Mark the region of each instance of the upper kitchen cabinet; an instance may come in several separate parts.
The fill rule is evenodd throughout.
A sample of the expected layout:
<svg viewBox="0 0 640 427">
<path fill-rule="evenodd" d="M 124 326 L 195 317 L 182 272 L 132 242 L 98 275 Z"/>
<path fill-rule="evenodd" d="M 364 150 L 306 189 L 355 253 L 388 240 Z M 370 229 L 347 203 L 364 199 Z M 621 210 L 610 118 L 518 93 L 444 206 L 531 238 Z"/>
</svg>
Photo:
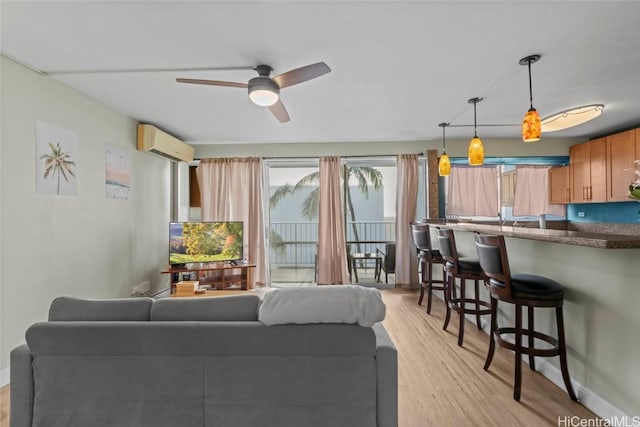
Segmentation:
<svg viewBox="0 0 640 427">
<path fill-rule="evenodd" d="M 189 201 L 190 199 L 189 207 L 201 207 L 201 198 L 199 186 L 196 173 L 196 166 L 189 166 Z"/>
<path fill-rule="evenodd" d="M 635 178 L 632 171 L 634 166 L 634 161 L 640 153 L 636 148 L 639 144 L 637 140 L 640 133 L 640 129 L 633 129 L 627 131 L 607 136 L 606 139 L 607 161 L 607 201 L 628 201 L 628 186 Z"/>
<path fill-rule="evenodd" d="M 549 204 L 565 204 L 570 203 L 571 199 L 570 184 L 570 177 L 569 166 L 565 166 L 561 167 L 554 167 L 549 170 Z"/>
<path fill-rule="evenodd" d="M 606 138 L 603 137 L 584 143 L 571 146 L 569 151 L 570 155 L 570 177 L 571 203 L 606 202 L 607 178 L 606 170 L 607 168 L 606 155 L 607 151 Z"/>
</svg>

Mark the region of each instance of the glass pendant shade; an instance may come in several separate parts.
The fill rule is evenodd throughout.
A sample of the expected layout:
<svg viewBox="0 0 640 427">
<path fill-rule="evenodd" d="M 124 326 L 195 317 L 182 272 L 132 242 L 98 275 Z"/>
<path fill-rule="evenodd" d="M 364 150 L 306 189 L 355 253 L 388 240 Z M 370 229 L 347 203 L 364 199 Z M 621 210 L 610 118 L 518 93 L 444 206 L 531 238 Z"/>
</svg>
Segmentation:
<svg viewBox="0 0 640 427">
<path fill-rule="evenodd" d="M 520 60 L 518 64 L 528 67 L 529 87 L 529 95 L 530 107 L 523 119 L 522 126 L 522 138 L 524 142 L 535 142 L 540 140 L 541 136 L 541 122 L 539 114 L 533 106 L 532 82 L 531 73 L 531 64 L 536 62 L 540 59 L 540 55 L 530 55 Z"/>
<path fill-rule="evenodd" d="M 451 165 L 449 157 L 446 152 L 445 153 L 444 151 L 439 160 L 438 168 L 439 176 L 449 176 L 450 174 L 451 169 Z"/>
<path fill-rule="evenodd" d="M 474 136 L 469 145 L 468 150 L 468 161 L 469 165 L 476 166 L 482 165 L 484 161 L 484 147 L 482 141 L 478 136 Z"/>
<path fill-rule="evenodd" d="M 483 164 L 485 155 L 484 151 L 484 147 L 481 139 L 477 135 L 477 120 L 476 107 L 478 102 L 482 101 L 482 98 L 476 97 L 468 100 L 468 102 L 473 104 L 474 112 L 474 137 L 472 138 L 468 147 L 468 161 L 469 165 L 474 166 L 478 166 Z"/>
<path fill-rule="evenodd" d="M 449 176 L 451 169 L 451 165 L 449 157 L 446 152 L 446 143 L 445 130 L 449 123 L 443 122 L 437 125 L 442 128 L 443 136 L 442 141 L 443 139 L 443 153 L 439 160 L 438 167 L 439 176 Z"/>
<path fill-rule="evenodd" d="M 541 120 L 539 115 L 535 108 L 530 108 L 524 117 L 522 124 L 522 138 L 524 142 L 534 142 L 540 140 L 541 134 Z"/>
</svg>

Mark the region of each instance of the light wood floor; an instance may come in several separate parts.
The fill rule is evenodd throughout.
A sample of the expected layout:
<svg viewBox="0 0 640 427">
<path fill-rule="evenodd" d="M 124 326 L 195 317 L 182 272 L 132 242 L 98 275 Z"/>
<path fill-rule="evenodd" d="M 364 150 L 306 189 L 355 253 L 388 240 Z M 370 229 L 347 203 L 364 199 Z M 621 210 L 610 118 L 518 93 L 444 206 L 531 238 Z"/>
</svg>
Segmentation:
<svg viewBox="0 0 640 427">
<path fill-rule="evenodd" d="M 0 388 L 0 427 L 9 427 L 9 387 L 8 386 Z"/>
<path fill-rule="evenodd" d="M 522 397 L 519 403 L 512 400 L 513 355 L 504 349 L 498 348 L 489 372 L 482 370 L 487 348 L 487 335 L 477 330 L 473 324 L 467 322 L 464 347 L 457 347 L 458 318 L 454 313 L 447 332 L 442 327 L 444 311 L 442 301 L 435 297 L 431 315 L 426 314 L 426 298 L 422 307 L 417 305 L 418 294 L 414 291 L 394 289 L 381 291 L 387 307 L 387 314 L 384 324 L 398 349 L 399 375 L 399 427 L 460 426 L 557 426 L 558 416 L 578 416 L 582 418 L 595 418 L 594 414 L 579 404 L 571 401 L 565 391 L 556 386 L 541 375 L 532 372 L 523 364 L 523 386 Z M 0 427 L 9 427 L 9 386 L 0 389 Z"/>
<path fill-rule="evenodd" d="M 399 427 L 458 426 L 558 426 L 558 416 L 578 416 L 582 418 L 595 418 L 594 414 L 578 403 L 571 401 L 565 390 L 559 388 L 540 374 L 530 371 L 527 364 L 523 364 L 523 379 L 521 402 L 513 401 L 513 353 L 498 347 L 489 372 L 483 370 L 488 344 L 488 336 L 469 321 L 465 326 L 464 347 L 457 347 L 458 315 L 453 313 L 447 331 L 443 331 L 444 308 L 442 300 L 434 298 L 431 314 L 426 314 L 426 295 L 422 306 L 417 306 L 418 292 L 398 289 L 381 291 L 387 307 L 387 315 L 383 323 L 398 349 L 399 381 Z"/>
</svg>

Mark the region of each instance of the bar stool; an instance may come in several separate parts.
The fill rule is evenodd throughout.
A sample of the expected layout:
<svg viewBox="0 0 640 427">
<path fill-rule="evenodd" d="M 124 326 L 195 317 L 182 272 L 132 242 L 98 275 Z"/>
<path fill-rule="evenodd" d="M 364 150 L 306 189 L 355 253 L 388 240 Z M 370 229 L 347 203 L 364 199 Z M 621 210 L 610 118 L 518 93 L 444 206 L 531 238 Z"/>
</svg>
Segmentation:
<svg viewBox="0 0 640 427">
<path fill-rule="evenodd" d="M 413 240 L 416 247 L 420 274 L 420 295 L 418 305 L 421 305 L 426 287 L 427 293 L 427 313 L 430 313 L 432 304 L 432 290 L 441 290 L 446 303 L 446 286 L 445 288 L 446 273 L 444 269 L 444 260 L 441 255 L 439 250 L 432 248 L 432 244 L 429 224 L 425 223 L 411 223 Z M 440 264 L 442 268 L 443 279 L 433 279 L 433 264 Z"/>
<path fill-rule="evenodd" d="M 559 356 L 562 375 L 568 394 L 573 401 L 577 401 L 570 379 L 567 363 L 563 318 L 563 287 L 555 281 L 546 277 L 532 274 L 517 274 L 511 275 L 504 238 L 503 236 L 477 234 L 475 238 L 480 264 L 486 276 L 485 285 L 491 296 L 491 328 L 489 349 L 484 369 L 488 370 L 493 358 L 496 343 L 515 352 L 514 399 L 519 402 L 521 393 L 521 366 L 523 353 L 529 356 L 529 368 L 535 372 L 535 356 L 546 357 Z M 555 307 L 558 339 L 534 330 L 534 311 L 534 307 Z M 498 300 L 515 304 L 515 327 L 497 327 L 497 312 Z M 522 328 L 522 306 L 528 307 L 528 322 L 527 329 Z M 543 349 L 535 348 L 534 338 L 550 343 L 552 348 Z M 515 344 L 505 340 L 505 335 L 515 335 Z M 523 335 L 528 338 L 528 346 L 522 346 Z"/>
<path fill-rule="evenodd" d="M 484 282 L 485 277 L 477 259 L 464 257 L 460 257 L 457 251 L 454 233 L 452 229 L 436 227 L 436 234 L 440 252 L 445 262 L 444 266 L 447 276 L 446 291 L 445 289 L 447 306 L 445 321 L 443 327 L 446 331 L 449 322 L 452 308 L 460 315 L 458 338 L 458 345 L 462 347 L 464 334 L 465 314 L 475 314 L 477 327 L 481 330 L 481 315 L 491 314 L 490 304 L 480 299 L 479 288 L 479 281 Z M 467 297 L 466 292 L 466 279 L 473 280 L 475 285 L 473 298 Z M 456 279 L 460 279 L 460 296 L 456 298 L 455 285 Z"/>
</svg>

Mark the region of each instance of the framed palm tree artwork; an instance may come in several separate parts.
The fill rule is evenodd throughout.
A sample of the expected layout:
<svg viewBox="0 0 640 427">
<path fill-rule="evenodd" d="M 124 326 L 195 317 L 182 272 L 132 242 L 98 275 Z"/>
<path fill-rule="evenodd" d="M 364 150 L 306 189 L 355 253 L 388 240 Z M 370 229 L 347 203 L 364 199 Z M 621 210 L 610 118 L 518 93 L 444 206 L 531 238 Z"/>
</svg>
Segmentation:
<svg viewBox="0 0 640 427">
<path fill-rule="evenodd" d="M 77 195 L 78 191 L 77 179 L 78 175 L 78 167 L 77 132 L 40 121 L 36 121 L 36 192 L 40 194 L 71 195 Z"/>
</svg>

